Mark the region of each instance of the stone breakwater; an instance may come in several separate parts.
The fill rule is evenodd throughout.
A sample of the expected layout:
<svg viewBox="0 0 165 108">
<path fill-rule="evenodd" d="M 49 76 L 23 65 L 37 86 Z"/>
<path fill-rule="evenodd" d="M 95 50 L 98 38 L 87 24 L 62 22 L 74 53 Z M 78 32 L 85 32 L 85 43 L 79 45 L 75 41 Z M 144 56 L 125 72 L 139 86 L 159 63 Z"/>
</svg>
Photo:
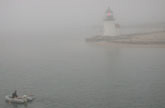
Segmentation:
<svg viewBox="0 0 165 108">
<path fill-rule="evenodd" d="M 98 44 L 100 43 L 101 45 L 105 44 L 108 45 L 106 44 L 113 45 L 154 45 L 158 46 L 161 45 L 165 46 L 165 31 L 159 31 L 161 32 L 157 32 L 143 33 L 132 34 L 117 36 L 113 37 L 109 36 L 96 36 L 91 38 L 87 38 L 86 41 L 89 42 L 96 42 Z"/>
</svg>

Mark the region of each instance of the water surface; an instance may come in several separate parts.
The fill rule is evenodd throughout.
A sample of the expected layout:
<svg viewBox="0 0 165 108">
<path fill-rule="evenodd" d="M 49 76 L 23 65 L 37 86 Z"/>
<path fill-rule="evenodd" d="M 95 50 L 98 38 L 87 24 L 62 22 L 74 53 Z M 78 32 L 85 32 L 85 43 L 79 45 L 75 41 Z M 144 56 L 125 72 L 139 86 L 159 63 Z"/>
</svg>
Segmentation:
<svg viewBox="0 0 165 108">
<path fill-rule="evenodd" d="M 83 39 L 75 38 L 64 38 L 59 36 L 55 38 L 54 36 L 44 36 L 1 36 L 0 70 L 0 106 L 4 108 L 164 108 L 165 106 L 165 68 L 165 49 L 161 48 L 112 48 L 95 46 L 85 43 Z M 35 95 L 36 99 L 33 103 L 26 105 L 14 105 L 5 103 L 4 99 L 5 95 L 12 93 L 16 88 L 19 94 L 31 94 Z"/>
</svg>

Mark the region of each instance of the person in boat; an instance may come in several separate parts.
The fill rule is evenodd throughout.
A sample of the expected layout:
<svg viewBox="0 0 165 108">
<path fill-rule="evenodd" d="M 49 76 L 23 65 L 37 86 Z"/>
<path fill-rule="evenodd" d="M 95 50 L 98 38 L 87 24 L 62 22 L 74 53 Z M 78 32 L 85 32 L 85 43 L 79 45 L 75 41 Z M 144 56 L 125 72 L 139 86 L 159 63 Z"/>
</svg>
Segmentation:
<svg viewBox="0 0 165 108">
<path fill-rule="evenodd" d="M 17 98 L 18 97 L 17 92 L 17 90 L 15 90 L 12 94 L 12 98 Z"/>
</svg>

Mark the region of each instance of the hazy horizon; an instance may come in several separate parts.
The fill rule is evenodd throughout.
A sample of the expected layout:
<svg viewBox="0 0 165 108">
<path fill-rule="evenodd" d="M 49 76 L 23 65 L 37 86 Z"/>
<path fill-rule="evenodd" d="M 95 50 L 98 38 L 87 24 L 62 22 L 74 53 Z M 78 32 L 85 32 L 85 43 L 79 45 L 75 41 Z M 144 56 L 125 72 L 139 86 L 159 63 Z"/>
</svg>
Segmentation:
<svg viewBox="0 0 165 108">
<path fill-rule="evenodd" d="M 0 21 L 1 25 L 0 26 L 0 32 L 9 32 L 13 33 L 30 32 L 55 32 L 72 31 L 80 29 L 86 29 L 90 28 L 94 26 L 102 25 L 102 21 L 104 17 L 104 13 L 108 6 L 113 10 L 115 18 L 118 23 L 122 25 L 127 25 L 146 24 L 151 23 L 155 24 L 156 23 L 165 22 L 165 18 L 164 9 L 165 1 L 163 0 L 108 0 L 68 0 L 70 1 L 62 0 L 7 0 L 0 0 L 0 17 L 1 15 Z"/>
</svg>

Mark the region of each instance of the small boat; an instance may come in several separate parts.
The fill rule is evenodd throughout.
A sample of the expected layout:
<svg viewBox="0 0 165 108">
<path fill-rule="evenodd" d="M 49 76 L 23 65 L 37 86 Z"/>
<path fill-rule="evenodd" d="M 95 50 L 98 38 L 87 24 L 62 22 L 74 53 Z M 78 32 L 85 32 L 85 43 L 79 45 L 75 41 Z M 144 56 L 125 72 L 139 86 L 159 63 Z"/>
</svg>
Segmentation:
<svg viewBox="0 0 165 108">
<path fill-rule="evenodd" d="M 6 97 L 5 95 L 5 100 L 10 103 L 22 104 L 30 102 L 35 98 L 25 95 L 24 95 L 20 97 L 16 98 L 12 98 L 12 96 L 7 95 Z"/>
</svg>

